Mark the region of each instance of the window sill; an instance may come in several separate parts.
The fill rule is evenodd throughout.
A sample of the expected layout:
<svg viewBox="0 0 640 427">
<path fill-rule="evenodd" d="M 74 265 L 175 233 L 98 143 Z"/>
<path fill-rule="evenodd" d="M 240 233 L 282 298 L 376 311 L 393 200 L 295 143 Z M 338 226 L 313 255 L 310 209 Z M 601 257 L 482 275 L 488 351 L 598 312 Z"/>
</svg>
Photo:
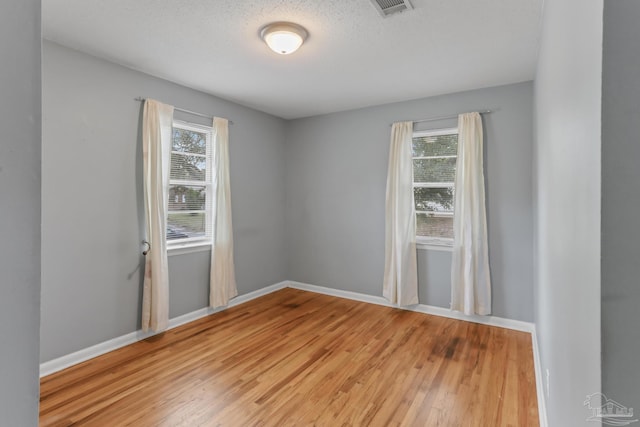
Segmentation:
<svg viewBox="0 0 640 427">
<path fill-rule="evenodd" d="M 421 241 L 416 241 L 416 248 L 419 250 L 433 250 L 438 251 L 453 252 L 453 240 L 425 240 Z"/>
<path fill-rule="evenodd" d="M 194 243 L 184 243 L 186 244 L 167 246 L 167 255 L 172 256 L 181 255 L 191 253 L 209 251 L 211 250 L 211 242 L 196 242 Z"/>
</svg>

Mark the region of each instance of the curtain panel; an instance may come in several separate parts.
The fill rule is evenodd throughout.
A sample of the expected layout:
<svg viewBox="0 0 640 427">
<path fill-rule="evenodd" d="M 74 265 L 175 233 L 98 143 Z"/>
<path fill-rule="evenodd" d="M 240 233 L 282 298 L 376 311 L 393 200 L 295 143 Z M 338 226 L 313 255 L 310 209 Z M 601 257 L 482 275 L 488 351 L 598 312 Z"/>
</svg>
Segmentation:
<svg viewBox="0 0 640 427">
<path fill-rule="evenodd" d="M 233 240 L 230 183 L 229 170 L 229 142 L 228 119 L 214 117 L 213 122 L 214 153 L 213 158 L 214 165 L 213 169 L 214 177 L 213 186 L 215 195 L 214 199 L 213 234 L 213 241 L 211 253 L 210 296 L 210 306 L 214 308 L 228 305 L 229 300 L 237 295 L 233 250 Z"/>
<path fill-rule="evenodd" d="M 417 264 L 416 253 L 416 224 L 413 191 L 413 171 L 412 150 L 413 122 L 399 122 L 392 125 L 389 162 L 386 193 L 386 214 L 385 229 L 386 233 L 385 252 L 385 262 L 383 286 L 383 296 L 392 303 L 402 306 L 418 304 Z"/>
<path fill-rule="evenodd" d="M 145 270 L 143 288 L 142 315 L 142 330 L 158 332 L 165 330 L 168 325 L 169 310 L 168 265 L 166 241 L 169 177 L 173 115 L 174 107 L 149 99 L 144 103 L 142 136 L 143 150 L 144 195 L 146 226 L 146 239 L 150 248 L 145 258 Z"/>
<path fill-rule="evenodd" d="M 481 117 L 478 112 L 459 114 L 458 124 L 459 136 L 455 184 L 454 227 L 454 240 L 451 275 L 452 295 L 451 309 L 470 315 L 475 314 L 486 315 L 491 314 L 491 289 L 489 265 L 483 165 L 483 130 Z"/>
</svg>

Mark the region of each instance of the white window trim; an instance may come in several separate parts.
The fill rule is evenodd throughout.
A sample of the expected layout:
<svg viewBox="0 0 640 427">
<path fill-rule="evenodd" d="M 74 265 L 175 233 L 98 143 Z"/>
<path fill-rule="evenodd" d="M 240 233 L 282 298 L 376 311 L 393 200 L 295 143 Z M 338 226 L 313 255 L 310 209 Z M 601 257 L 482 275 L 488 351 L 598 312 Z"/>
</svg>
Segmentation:
<svg viewBox="0 0 640 427">
<path fill-rule="evenodd" d="M 212 246 L 212 242 L 199 240 L 201 241 L 184 242 L 184 240 L 180 240 L 167 248 L 167 255 L 170 256 L 180 255 L 198 252 L 210 251 Z"/>
<path fill-rule="evenodd" d="M 453 239 L 436 237 L 416 236 L 416 248 L 419 250 L 431 250 L 453 252 Z M 448 135 L 452 133 L 459 134 L 459 130 L 456 126 L 452 128 L 447 128 L 431 130 L 414 131 L 412 138 L 418 137 Z M 412 187 L 437 188 L 444 188 L 454 186 L 455 188 L 455 183 L 418 183 L 414 182 Z M 453 216 L 454 212 L 440 212 L 430 211 L 426 212 L 420 211 L 416 211 L 416 213 L 426 213 L 435 216 Z M 417 157 L 412 157 L 412 160 L 417 159 L 453 158 L 457 158 L 457 156 L 439 156 Z"/>
<path fill-rule="evenodd" d="M 207 150 L 205 155 L 194 153 L 185 154 L 184 152 L 171 152 L 182 155 L 192 155 L 206 158 L 206 174 L 205 181 L 177 180 L 170 180 L 170 184 L 179 185 L 205 187 L 207 196 L 204 210 L 200 210 L 180 211 L 180 213 L 199 212 L 204 212 L 208 220 L 205 230 L 205 237 L 194 237 L 168 240 L 166 241 L 167 253 L 170 256 L 203 251 L 210 250 L 213 242 L 213 230 L 209 229 L 213 226 L 210 220 L 213 213 L 213 203 L 212 198 L 213 190 L 212 167 L 213 169 L 212 155 L 210 155 L 208 150 L 213 151 L 213 130 L 212 126 L 207 126 L 179 120 L 173 120 L 173 127 L 206 134 L 206 144 Z M 209 213 L 208 218 L 205 213 Z M 168 211 L 168 213 L 177 211 Z"/>
<path fill-rule="evenodd" d="M 419 250 L 432 250 L 449 252 L 453 252 L 453 239 L 433 238 L 426 237 L 420 236 L 416 236 L 416 248 Z"/>
<path fill-rule="evenodd" d="M 459 133 L 459 131 L 458 127 L 454 127 L 450 128 L 443 128 L 431 130 L 414 131 L 413 133 L 413 137 L 435 136 L 446 135 L 454 133 Z"/>
</svg>

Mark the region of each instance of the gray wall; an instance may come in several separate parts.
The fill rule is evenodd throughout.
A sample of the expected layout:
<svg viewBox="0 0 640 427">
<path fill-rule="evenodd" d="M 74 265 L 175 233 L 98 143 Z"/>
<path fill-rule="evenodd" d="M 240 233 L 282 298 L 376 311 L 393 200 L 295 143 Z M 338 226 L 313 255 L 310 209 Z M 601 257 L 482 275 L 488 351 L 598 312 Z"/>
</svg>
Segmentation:
<svg viewBox="0 0 640 427">
<path fill-rule="evenodd" d="M 545 2 L 535 90 L 536 140 L 534 176 L 536 221 L 536 323 L 543 370 L 549 370 L 549 394 L 546 399 L 549 423 L 552 427 L 594 425 L 586 421 L 589 411 L 583 405 L 586 395 L 600 391 L 600 235 L 601 105 L 602 1 L 565 0 Z"/>
<path fill-rule="evenodd" d="M 239 293 L 243 294 L 287 279 L 284 231 L 284 143 L 286 122 L 281 119 L 95 58 L 45 40 L 43 56 L 42 273 L 42 339 L 41 360 L 46 361 L 137 330 L 139 326 L 141 289 L 142 189 L 140 130 L 141 104 L 133 100 L 136 96 L 148 97 L 191 110 L 209 113 L 228 118 L 235 122 L 230 127 L 230 163 L 236 270 Z M 210 252 L 170 256 L 170 317 L 208 306 L 208 275 Z M 181 119 L 200 120 L 182 115 Z"/>
<path fill-rule="evenodd" d="M 484 117 L 489 240 L 493 294 L 493 313 L 498 316 L 527 321 L 533 321 L 532 254 L 533 249 L 531 169 L 532 145 L 532 83 L 523 83 L 385 105 L 291 121 L 287 133 L 286 160 L 286 204 L 287 240 L 289 259 L 289 279 L 302 282 L 373 295 L 381 295 L 384 264 L 384 210 L 390 134 L 390 122 L 433 117 L 459 112 L 490 109 L 495 111 Z M 418 250 L 420 303 L 449 307 L 451 253 Z M 419 129 L 449 127 L 456 124 L 456 120 L 422 123 Z"/>
<path fill-rule="evenodd" d="M 640 372 L 637 365 L 640 348 L 640 289 L 639 258 L 640 227 L 638 223 L 638 207 L 640 202 L 640 86 L 640 27 L 637 22 L 640 15 L 640 3 L 636 0 L 605 0 L 604 5 L 604 31 L 602 117 L 602 382 L 602 393 L 626 406 L 640 409 Z"/>
<path fill-rule="evenodd" d="M 0 2 L 0 56 L 3 62 L 0 77 L 0 222 L 0 381 L 0 424 L 8 426 L 35 426 L 38 422 L 39 385 L 38 374 L 40 295 L 40 161 L 41 141 L 40 0 L 8 0 Z"/>
</svg>

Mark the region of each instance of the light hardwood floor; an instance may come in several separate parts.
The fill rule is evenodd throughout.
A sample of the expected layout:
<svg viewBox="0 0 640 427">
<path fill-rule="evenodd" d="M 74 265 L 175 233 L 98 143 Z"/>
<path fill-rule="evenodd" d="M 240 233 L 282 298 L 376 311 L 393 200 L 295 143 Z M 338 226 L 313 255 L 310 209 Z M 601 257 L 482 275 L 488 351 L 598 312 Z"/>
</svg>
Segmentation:
<svg viewBox="0 0 640 427">
<path fill-rule="evenodd" d="M 95 426 L 361 426 L 538 426 L 533 360 L 530 334 L 384 307 L 292 289 L 284 289 L 123 348 L 43 378 L 41 382 L 40 426 L 90 425 Z"/>
</svg>

